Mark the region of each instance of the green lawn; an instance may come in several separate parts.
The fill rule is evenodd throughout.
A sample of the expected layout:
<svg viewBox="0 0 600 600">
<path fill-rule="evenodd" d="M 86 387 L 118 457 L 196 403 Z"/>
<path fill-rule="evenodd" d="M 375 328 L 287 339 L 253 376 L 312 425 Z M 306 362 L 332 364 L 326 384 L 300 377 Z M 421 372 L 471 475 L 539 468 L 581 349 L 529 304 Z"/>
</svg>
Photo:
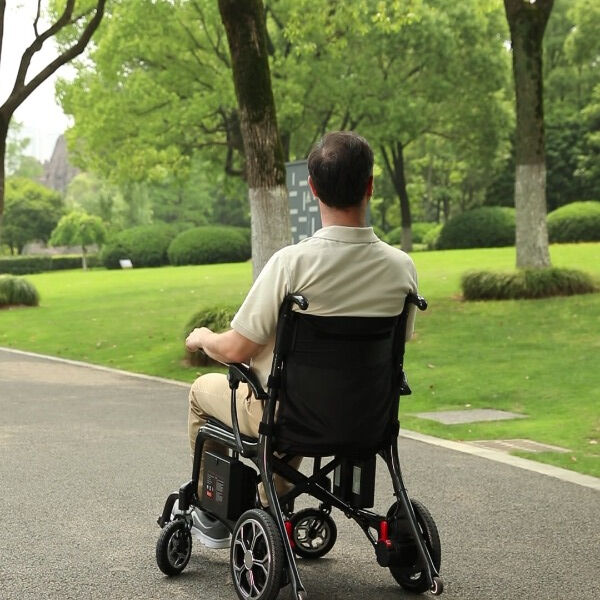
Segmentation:
<svg viewBox="0 0 600 600">
<path fill-rule="evenodd" d="M 403 427 L 447 438 L 461 440 L 507 438 L 527 438 L 569 448 L 570 453 L 525 456 L 593 475 L 600 476 L 600 376 L 597 369 L 600 356 L 600 296 L 592 295 L 541 300 L 463 303 L 459 298 L 459 275 L 470 268 L 511 269 L 514 263 L 514 248 L 415 253 L 421 292 L 429 299 L 430 309 L 419 316 L 415 340 L 408 347 L 406 367 L 414 394 L 402 400 L 401 417 Z M 200 306 L 241 302 L 251 282 L 250 263 L 116 271 L 58 272 L 27 276 L 41 292 L 41 305 L 38 309 L 20 308 L 0 311 L 0 345 L 92 362 L 138 372 L 191 381 L 199 371 L 183 366 L 182 327 Z M 497 408 L 527 414 L 527 419 L 490 423 L 447 426 L 410 416 L 417 412 L 468 407 Z M 600 244 L 556 245 L 551 248 L 553 265 L 584 269 L 600 280 Z"/>
</svg>

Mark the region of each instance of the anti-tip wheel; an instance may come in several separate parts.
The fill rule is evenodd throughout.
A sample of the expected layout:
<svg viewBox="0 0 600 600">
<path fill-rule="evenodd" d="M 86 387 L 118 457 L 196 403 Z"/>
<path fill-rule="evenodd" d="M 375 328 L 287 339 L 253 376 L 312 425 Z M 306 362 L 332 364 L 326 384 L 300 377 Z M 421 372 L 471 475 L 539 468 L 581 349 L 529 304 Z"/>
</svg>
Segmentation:
<svg viewBox="0 0 600 600">
<path fill-rule="evenodd" d="M 162 530 L 158 539 L 156 547 L 156 556 L 157 564 L 161 571 L 168 576 L 172 576 L 180 574 L 188 564 L 191 555 L 192 545 L 192 538 L 190 528 L 184 519 L 177 519 L 167 523 Z"/>
<path fill-rule="evenodd" d="M 441 577 L 434 577 L 433 580 L 433 584 L 430 590 L 433 595 L 440 595 L 443 593 L 444 587 L 444 583 Z"/>
</svg>

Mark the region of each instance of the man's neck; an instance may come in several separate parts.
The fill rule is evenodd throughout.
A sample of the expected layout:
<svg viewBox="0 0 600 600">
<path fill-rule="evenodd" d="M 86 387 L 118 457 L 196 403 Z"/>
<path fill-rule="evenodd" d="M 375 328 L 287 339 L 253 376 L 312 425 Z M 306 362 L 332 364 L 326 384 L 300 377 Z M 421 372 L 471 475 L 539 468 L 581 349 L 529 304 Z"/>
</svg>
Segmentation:
<svg viewBox="0 0 600 600">
<path fill-rule="evenodd" d="M 323 227 L 334 226 L 357 227 L 367 227 L 366 214 L 366 202 L 358 206 L 342 210 L 336 209 L 319 202 L 320 206 L 321 218 Z"/>
</svg>

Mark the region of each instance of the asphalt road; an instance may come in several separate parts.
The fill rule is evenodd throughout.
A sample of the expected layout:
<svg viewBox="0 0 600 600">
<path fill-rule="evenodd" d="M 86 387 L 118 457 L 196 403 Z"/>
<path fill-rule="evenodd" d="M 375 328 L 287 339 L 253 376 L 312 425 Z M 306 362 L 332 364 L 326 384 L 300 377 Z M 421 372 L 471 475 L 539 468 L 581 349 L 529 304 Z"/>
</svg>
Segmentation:
<svg viewBox="0 0 600 600">
<path fill-rule="evenodd" d="M 189 477 L 186 419 L 187 392 L 180 386 L 0 351 L 0 596 L 1 600 L 79 599 L 235 599 L 228 568 L 228 553 L 195 546 L 190 564 L 181 576 L 170 579 L 162 575 L 155 564 L 154 549 L 159 530 L 155 520 L 169 491 L 176 488 Z M 600 598 L 600 495 L 598 491 L 477 457 L 405 439 L 399 443 L 405 482 L 412 496 L 424 502 L 436 518 L 442 540 L 442 571 L 446 584 L 446 600 L 584 600 Z M 338 543 L 327 557 L 315 562 L 298 562 L 310 600 L 393 599 L 410 598 L 379 565 L 359 528 L 339 513 L 333 513 L 339 528 Z M 378 477 L 377 508 L 384 512 L 392 499 L 389 478 L 383 470 Z M 285 588 L 279 598 L 290 597 Z"/>
</svg>

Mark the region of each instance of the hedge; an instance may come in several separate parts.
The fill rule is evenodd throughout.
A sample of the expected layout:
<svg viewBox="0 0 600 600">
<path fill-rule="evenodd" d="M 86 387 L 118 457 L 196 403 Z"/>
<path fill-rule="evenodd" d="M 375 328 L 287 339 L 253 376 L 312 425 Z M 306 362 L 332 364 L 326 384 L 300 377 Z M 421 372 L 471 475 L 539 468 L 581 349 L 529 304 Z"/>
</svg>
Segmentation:
<svg viewBox="0 0 600 600">
<path fill-rule="evenodd" d="M 0 306 L 14 305 L 39 306 L 39 295 L 35 287 L 30 282 L 25 279 L 11 275 L 2 275 L 0 278 Z"/>
<path fill-rule="evenodd" d="M 476 248 L 510 246 L 515 244 L 515 212 L 513 207 L 484 207 L 464 212 L 449 220 L 443 227 L 440 233 L 437 245 L 438 249 Z"/>
<path fill-rule="evenodd" d="M 549 213 L 547 217 L 547 223 L 550 242 L 581 242 L 600 241 L 600 202 L 594 201 L 583 201 L 581 202 L 576 202 L 565 205 Z"/>
<path fill-rule="evenodd" d="M 423 238 L 423 242 L 429 250 L 434 250 L 438 248 L 439 241 L 439 237 L 444 225 L 442 224 L 437 224 L 426 233 Z"/>
<path fill-rule="evenodd" d="M 81 255 L 34 255 L 30 256 L 24 256 L 4 257 L 0 258 L 0 273 L 17 275 L 28 274 L 57 270 L 78 269 L 82 267 L 82 262 Z M 98 256 L 94 254 L 86 256 L 88 267 L 97 267 L 100 263 Z"/>
<path fill-rule="evenodd" d="M 172 241 L 168 249 L 169 260 L 172 265 L 207 264 L 247 261 L 251 255 L 250 233 L 249 229 L 225 226 L 202 226 L 182 232 Z"/>
<path fill-rule="evenodd" d="M 591 293 L 596 292 L 597 288 L 592 278 L 586 273 L 575 270 L 556 268 L 545 268 L 541 269 L 525 269 L 508 273 L 481 271 L 467 273 L 462 276 L 461 283 L 464 300 L 492 300 L 515 299 L 528 299 Z"/>
<path fill-rule="evenodd" d="M 164 265 L 168 263 L 167 248 L 177 233 L 177 227 L 168 224 L 158 223 L 150 225 L 142 225 L 121 231 L 109 240 L 102 251 L 102 261 L 105 267 L 112 269 L 120 268 L 120 259 L 130 259 L 134 267 L 155 267 Z"/>
<path fill-rule="evenodd" d="M 413 222 L 411 228 L 413 243 L 425 243 L 424 239 L 427 233 L 436 227 L 437 227 L 437 223 L 433 222 Z M 402 227 L 396 227 L 388 232 L 385 239 L 390 245 L 400 245 L 402 242 Z"/>
</svg>

